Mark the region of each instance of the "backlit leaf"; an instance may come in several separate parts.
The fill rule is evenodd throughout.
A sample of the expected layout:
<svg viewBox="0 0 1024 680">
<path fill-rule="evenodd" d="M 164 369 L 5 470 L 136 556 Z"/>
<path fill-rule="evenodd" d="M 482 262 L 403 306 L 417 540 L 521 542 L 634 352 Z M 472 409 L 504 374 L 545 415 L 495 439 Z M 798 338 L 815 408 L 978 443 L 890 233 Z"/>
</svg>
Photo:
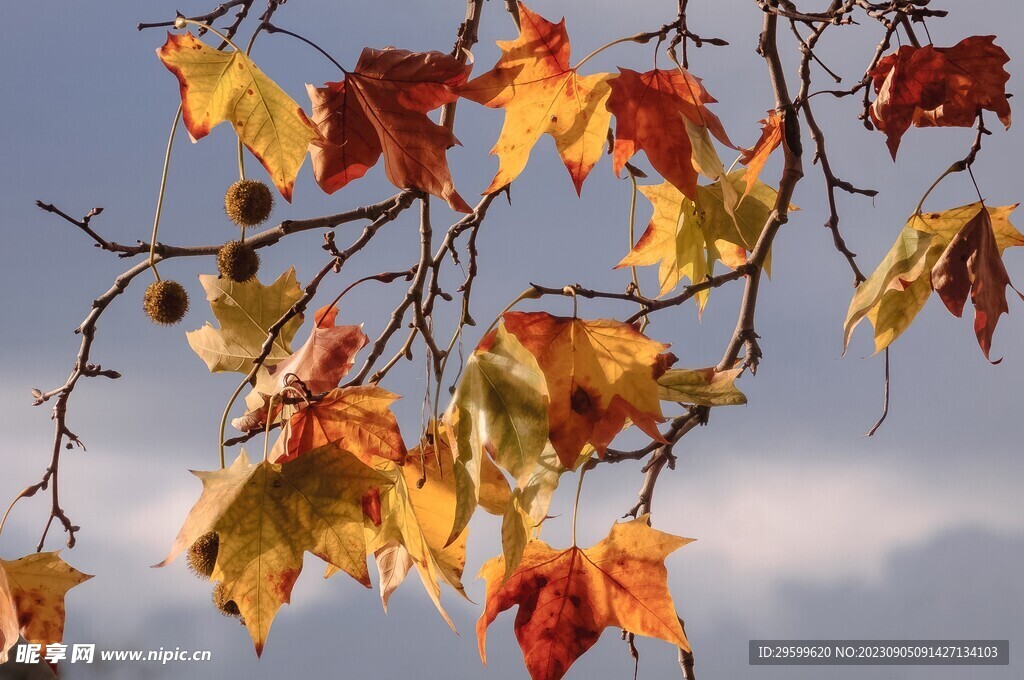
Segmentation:
<svg viewBox="0 0 1024 680">
<path fill-rule="evenodd" d="M 211 275 L 203 275 L 199 277 L 220 328 L 215 328 L 207 322 L 202 328 L 187 333 L 188 342 L 192 348 L 206 363 L 211 372 L 232 371 L 247 374 L 268 336 L 270 327 L 292 307 L 302 295 L 292 266 L 272 284 L 264 285 L 255 279 L 245 283 L 238 283 Z M 289 357 L 292 353 L 290 343 L 302 322 L 301 314 L 285 324 L 274 343 L 264 365 L 271 366 Z"/>
<path fill-rule="evenodd" d="M 506 581 L 504 557 L 493 558 L 482 567 L 480 574 L 487 582 L 485 611 L 476 625 L 481 657 L 486 660 L 485 646 L 487 629 L 500 613 L 518 605 L 515 630 L 528 671 L 534 680 L 559 680 L 578 658 L 594 645 L 605 628 L 612 627 L 663 640 L 686 650 L 691 649 L 679 621 L 668 587 L 664 560 L 670 553 L 692 541 L 651 529 L 646 514 L 632 521 L 615 524 L 607 537 L 587 550 L 574 547 L 559 552 L 538 539 L 527 545 L 520 564 Z"/>
<path fill-rule="evenodd" d="M 289 603 L 292 588 L 302 568 L 304 552 L 309 551 L 369 588 L 361 499 L 372 489 L 387 489 L 392 481 L 333 444 L 283 464 L 267 462 L 251 463 L 243 451 L 228 469 L 194 473 L 203 483 L 203 493 L 189 514 L 167 558 L 159 566 L 168 564 L 205 534 L 213 531 L 219 538 L 219 548 L 210 580 L 222 583 L 225 599 L 235 602 L 250 633 L 258 656 L 262 653 L 272 621 L 281 605 Z"/>
<path fill-rule="evenodd" d="M 459 143 L 450 130 L 433 122 L 427 113 L 458 98 L 451 90 L 466 81 L 470 68 L 451 56 L 437 52 L 413 52 L 391 48 L 381 50 L 365 48 L 353 72 L 347 72 L 344 81 L 326 83 L 323 88 L 307 87 L 313 106 L 313 118 L 326 142 L 313 144 L 311 151 L 316 179 L 325 192 L 332 193 L 366 173 L 383 154 L 386 176 L 396 187 L 423 191 L 442 198 L 455 210 L 470 213 L 470 208 L 455 189 L 446 158 L 446 150 Z"/>
<path fill-rule="evenodd" d="M 705 105 L 717 101 L 710 96 L 700 80 L 682 68 L 652 70 L 644 73 L 621 68 L 619 76 L 611 81 L 611 94 L 607 106 L 616 119 L 613 165 L 616 173 L 620 174 L 626 163 L 641 150 L 645 152 L 653 168 L 669 183 L 687 197 L 695 198 L 697 175 L 694 147 L 686 128 L 686 122 L 704 129 L 727 146 L 733 146 L 719 120 Z"/>
<path fill-rule="evenodd" d="M 669 401 L 708 406 L 742 405 L 747 403 L 747 398 L 735 385 L 735 381 L 742 372 L 741 368 L 728 369 L 720 371 L 713 367 L 698 369 L 670 369 L 658 379 L 660 399 Z"/>
<path fill-rule="evenodd" d="M 651 340 L 629 325 L 613 320 L 586 320 L 553 316 L 544 312 L 509 312 L 504 315 L 505 328 L 536 358 L 547 383 L 549 398 L 549 438 L 563 465 L 572 466 L 587 443 L 592 444 L 601 456 L 628 419 L 654 439 L 662 440 L 656 424 L 662 420 L 656 380 L 675 359 L 672 355 L 662 355 L 668 346 Z"/>
<path fill-rule="evenodd" d="M 19 633 L 29 643 L 41 645 L 45 649 L 47 645 L 60 643 L 63 638 L 65 618 L 65 597 L 68 590 L 94 577 L 76 570 L 61 559 L 58 552 L 42 552 L 32 554 L 16 560 L 0 560 L 0 663 L 5 662 L 7 649 L 17 641 Z M 10 623 L 14 613 L 14 626 Z"/>
<path fill-rule="evenodd" d="M 499 170 L 483 194 L 494 192 L 511 183 L 525 168 L 531 149 L 544 133 L 551 135 L 578 194 L 585 179 L 602 154 L 611 115 L 606 106 L 613 74 L 603 73 L 581 76 L 571 67 L 569 38 L 563 20 L 555 25 L 519 3 L 520 35 L 515 41 L 498 41 L 502 56 L 491 71 L 472 80 L 457 91 L 461 96 L 492 108 L 505 108 L 506 114 L 502 131 L 491 153 L 499 156 Z"/>
<path fill-rule="evenodd" d="M 911 124 L 918 127 L 945 126 L 970 127 L 981 109 L 994 111 L 1006 128 L 1010 126 L 1010 108 L 1005 89 L 1009 76 L 1004 67 L 1009 58 L 1004 50 L 994 44 L 994 36 L 969 36 L 950 48 L 904 46 L 881 59 L 871 74 L 877 96 L 870 109 L 871 119 L 877 128 L 886 134 L 888 147 L 894 160 L 902 137 Z"/>
<path fill-rule="evenodd" d="M 241 141 L 265 167 L 284 198 L 290 202 L 295 179 L 311 141 L 316 135 L 315 130 L 297 103 L 269 78 L 242 52 L 216 50 L 187 33 L 183 34 L 168 34 L 167 42 L 157 52 L 162 62 L 179 80 L 185 125 L 194 141 L 203 138 L 218 124 L 224 121 L 230 122 Z"/>
</svg>

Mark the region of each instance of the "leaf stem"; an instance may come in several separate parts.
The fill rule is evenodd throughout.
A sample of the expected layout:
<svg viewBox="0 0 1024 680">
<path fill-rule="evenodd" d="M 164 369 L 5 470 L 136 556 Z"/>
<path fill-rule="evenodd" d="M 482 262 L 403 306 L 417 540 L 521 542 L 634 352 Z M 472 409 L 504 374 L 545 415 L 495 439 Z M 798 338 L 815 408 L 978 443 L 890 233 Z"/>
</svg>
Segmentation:
<svg viewBox="0 0 1024 680">
<path fill-rule="evenodd" d="M 964 158 L 953 163 L 934 181 L 922 197 L 913 215 L 920 215 L 924 203 L 932 191 L 949 175 L 965 171 L 969 171 L 973 182 L 974 179 L 971 168 L 981 148 L 983 136 L 990 134 L 984 124 L 981 112 L 978 111 L 976 134 L 974 141 L 967 154 Z M 981 194 L 975 181 L 975 187 L 981 201 Z"/>
<path fill-rule="evenodd" d="M 535 287 L 532 286 L 521 293 L 512 301 L 502 309 L 487 328 L 483 335 L 486 335 L 494 329 L 501 320 L 504 314 L 510 311 L 520 302 L 527 299 L 536 299 L 541 297 Z"/>
<path fill-rule="evenodd" d="M 578 509 L 584 477 L 588 468 L 585 465 L 580 468 L 580 474 L 576 491 L 573 510 L 571 543 L 573 548 L 577 546 L 577 535 L 576 531 L 577 527 L 577 521 Z"/>
<path fill-rule="evenodd" d="M 635 241 L 635 214 L 637 199 L 638 188 L 636 177 L 632 172 L 628 173 L 631 184 L 631 195 L 628 227 L 629 247 L 630 251 L 633 249 Z M 642 293 L 639 281 L 637 268 L 634 264 L 630 266 L 634 291 L 638 296 L 642 296 Z M 645 315 L 641 320 L 639 331 L 642 334 L 650 322 L 649 317 Z M 641 311 L 644 307 L 641 303 Z"/>
<path fill-rule="evenodd" d="M 313 48 L 326 58 L 342 72 L 348 75 L 348 72 L 331 54 L 314 42 L 301 35 L 269 23 L 261 26 L 262 29 L 269 33 L 281 33 L 290 36 L 303 42 Z"/>
<path fill-rule="evenodd" d="M 230 413 L 230 411 L 241 392 L 248 383 L 248 377 L 238 385 L 228 401 L 222 416 L 219 426 L 218 442 L 220 463 L 222 469 L 226 467 L 225 448 L 225 438 L 226 426 Z M 268 410 L 267 420 L 273 420 Z"/>
<path fill-rule="evenodd" d="M 183 102 L 177 108 L 168 139 L 162 171 L 161 178 L 150 243 L 149 256 L 149 265 L 157 281 L 161 280 L 156 267 L 156 252 L 158 231 L 166 189 L 171 153 L 178 123 L 181 118 L 183 109 Z"/>
<path fill-rule="evenodd" d="M 29 487 L 29 489 L 24 490 L 15 497 L 11 502 L 0 520 L 0 533 L 2 535 L 3 529 L 10 514 L 17 502 L 27 495 L 26 492 L 33 487 Z"/>
<path fill-rule="evenodd" d="M 645 44 L 654 38 L 661 36 L 668 27 L 664 27 L 660 30 L 646 33 L 639 33 L 611 41 L 595 49 L 569 70 L 576 71 L 588 61 L 600 53 L 616 45 L 626 42 L 632 42 L 640 44 Z"/>
</svg>

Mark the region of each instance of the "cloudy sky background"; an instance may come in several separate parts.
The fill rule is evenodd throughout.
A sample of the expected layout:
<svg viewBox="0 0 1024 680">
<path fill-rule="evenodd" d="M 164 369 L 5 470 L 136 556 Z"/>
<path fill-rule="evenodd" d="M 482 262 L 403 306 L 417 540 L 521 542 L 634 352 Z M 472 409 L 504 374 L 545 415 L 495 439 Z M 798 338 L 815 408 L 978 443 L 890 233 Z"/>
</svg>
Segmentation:
<svg viewBox="0 0 1024 680">
<path fill-rule="evenodd" d="M 757 377 L 742 380 L 750 405 L 715 411 L 709 426 L 686 436 L 676 472 L 664 474 L 655 502 L 656 527 L 699 539 L 669 559 L 670 585 L 688 627 L 701 677 L 808 678 L 954 678 L 964 673 L 952 668 L 819 669 L 747 667 L 747 641 L 752 638 L 1010 638 L 1012 648 L 1024 641 L 1020 566 L 1023 555 L 1019 398 L 1024 307 L 1013 301 L 997 332 L 992 356 L 1007 356 L 1000 367 L 985 363 L 967 320 L 955 320 L 934 299 L 894 349 L 891 417 L 874 439 L 861 437 L 880 410 L 883 363 L 870 355 L 870 331 L 862 328 L 846 358 L 841 357 L 841 325 L 851 292 L 851 275 L 826 231 L 823 186 L 808 153 L 795 201 L 802 207 L 777 238 L 773 280 L 763 286 L 757 322 L 765 357 Z M 177 260 L 160 269 L 188 286 L 194 306 L 182 326 L 154 327 L 141 314 L 142 285 L 135 285 L 103 316 L 92 359 L 125 374 L 121 381 L 83 380 L 73 398 L 68 423 L 90 449 L 63 456 L 62 503 L 82 530 L 68 561 L 97 577 L 69 595 L 66 640 L 111 649 L 211 649 L 213 663 L 65 668 L 66 678 L 360 677 L 373 672 L 386 677 L 521 678 L 525 673 L 508 612 L 491 628 L 488 671 L 480 666 L 472 631 L 480 606 L 445 597 L 462 637 L 449 632 L 416 582 L 401 587 L 385 616 L 376 596 L 341 575 L 325 583 L 312 556 L 288 606 L 278 614 L 263 660 L 255 659 L 247 633 L 210 607 L 208 590 L 179 564 L 155 571 L 201 487 L 186 470 L 216 466 L 216 425 L 236 377 L 210 374 L 185 343 L 184 332 L 212 318 L 195 275 L 213 271 L 213 262 Z M 48 409 L 30 406 L 29 387 L 52 388 L 64 381 L 79 343 L 72 330 L 127 263 L 95 249 L 70 226 L 35 209 L 39 197 L 77 215 L 104 206 L 94 225 L 106 238 L 128 243 L 148 237 L 166 134 L 178 99 L 175 81 L 154 56 L 162 31 L 135 32 L 135 22 L 207 11 L 214 3 L 65 3 L 46 0 L 7 7 L 0 50 L 6 106 L 0 107 L 0 202 L 7 241 L 0 253 L 4 306 L 1 408 L 6 417 L 0 499 L 37 480 L 47 464 L 52 433 Z M 625 253 L 629 188 L 603 159 L 577 198 L 548 138 L 542 139 L 513 191 L 513 204 L 495 203 L 480 234 L 481 267 L 472 314 L 484 323 L 531 281 L 552 285 L 577 281 L 611 290 L 625 285 L 629 273 L 610 269 Z M 839 196 L 844 231 L 864 270 L 873 269 L 932 180 L 970 146 L 970 130 L 910 130 L 896 166 L 889 160 L 882 135 L 865 131 L 857 119 L 858 101 L 818 97 L 815 110 L 826 129 L 834 170 L 847 180 L 882 190 L 876 200 Z M 288 3 L 277 22 L 320 43 L 348 66 L 365 45 L 448 50 L 464 10 L 461 2 Z M 691 66 L 721 103 L 715 107 L 735 142 L 749 146 L 772 99 L 763 62 L 753 53 L 761 17 L 752 1 L 691 2 L 692 30 L 728 39 L 731 46 L 691 51 Z M 172 164 L 161 241 L 180 244 L 221 242 L 236 235 L 222 213 L 222 195 L 236 173 L 231 131 L 221 127 L 197 146 L 182 134 Z M 565 13 L 576 59 L 611 39 L 656 28 L 675 17 L 672 1 L 630 3 L 536 0 L 531 7 L 553 20 Z M 740 286 L 716 290 L 701 322 L 691 306 L 656 318 L 649 334 L 672 344 L 682 366 L 715 364 L 735 322 Z M 1012 58 L 1010 90 L 1016 92 L 1024 50 L 1017 2 L 994 0 L 971 12 L 973 3 L 950 3 L 951 18 L 929 23 L 936 45 L 951 45 L 965 35 L 995 33 Z M 460 104 L 455 131 L 465 146 L 448 153 L 457 185 L 471 203 L 497 167 L 486 153 L 499 131 L 503 114 L 467 102 Z M 588 475 L 581 508 L 581 544 L 593 543 L 635 501 L 640 465 L 622 464 Z M 300 102 L 304 84 L 340 78 L 328 61 L 286 36 L 264 36 L 254 50 L 254 59 Z M 293 205 L 279 205 L 274 219 L 311 217 L 373 202 L 392 194 L 381 168 L 330 198 L 320 193 L 307 166 L 299 176 Z M 417 253 L 413 211 L 379 233 L 375 245 L 322 287 L 326 296 L 360 275 L 409 266 Z M 1019 137 L 994 126 L 975 171 L 986 200 L 997 206 L 1020 200 Z M 827 31 L 818 54 L 852 84 L 870 57 L 881 27 L 866 23 Z M 264 282 L 294 263 L 303 282 L 322 264 L 321 236 L 310 232 L 264 252 Z M 0 542 L 0 555 L 10 559 L 33 550 L 49 503 L 41 497 L 18 505 Z M 576 665 L 569 677 L 629 677 L 633 664 L 613 630 Z M 341 322 L 363 322 L 375 337 L 400 291 L 365 286 L 342 306 Z M 474 521 L 466 581 L 470 595 L 481 603 L 484 587 L 471 576 L 498 548 L 498 521 L 483 515 Z M 397 369 L 384 385 L 407 396 L 397 411 L 410 440 L 419 423 L 421 365 Z M 480 73 L 498 58 L 493 41 L 516 34 L 500 2 L 487 2 L 476 57 Z M 624 44 L 587 63 L 588 71 L 651 67 L 651 48 Z M 643 640 L 640 674 L 649 679 L 677 672 L 672 647 Z M 927 208 L 941 210 L 976 200 L 968 177 L 953 177 L 932 195 Z M 546 540 L 567 545 L 571 488 L 558 494 Z M 625 315 L 624 307 L 580 301 L 582 316 Z M 1006 258 L 1010 274 L 1024 281 L 1024 256 L 1011 250 Z M 972 677 L 1011 678 L 1013 666 L 973 670 Z M 543 308 L 568 314 L 570 302 L 549 298 Z M 354 238 L 358 225 L 338 229 L 339 243 Z M 437 207 L 435 228 L 456 218 Z M 791 72 L 795 45 L 783 32 Z M 777 183 L 777 159 L 762 177 Z M 58 549 L 64 540 L 55 530 L 47 546 Z M 650 213 L 640 200 L 640 225 Z M 818 87 L 831 86 L 816 68 Z"/>
</svg>

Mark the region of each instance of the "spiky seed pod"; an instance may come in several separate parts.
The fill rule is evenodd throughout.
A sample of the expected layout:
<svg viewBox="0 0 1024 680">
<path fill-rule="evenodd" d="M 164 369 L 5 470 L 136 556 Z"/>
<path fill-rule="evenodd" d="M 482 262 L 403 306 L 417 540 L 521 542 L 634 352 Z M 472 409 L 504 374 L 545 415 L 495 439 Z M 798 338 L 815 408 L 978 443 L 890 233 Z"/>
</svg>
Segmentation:
<svg viewBox="0 0 1024 680">
<path fill-rule="evenodd" d="M 214 532 L 209 532 L 199 537 L 190 547 L 187 552 L 187 563 L 191 571 L 200 578 L 209 579 L 212 574 L 216 562 L 219 546 L 219 536 Z"/>
<path fill-rule="evenodd" d="M 189 306 L 189 299 L 185 288 L 178 282 L 171 280 L 161 280 L 150 284 L 146 290 L 144 296 L 143 305 L 146 315 L 155 323 L 163 325 L 172 325 L 178 323 L 185 315 Z"/>
<path fill-rule="evenodd" d="M 274 200 L 271 191 L 267 185 L 260 181 L 244 179 L 236 182 L 229 187 L 225 196 L 225 211 L 230 220 L 241 227 L 251 227 L 262 223 L 268 219 L 273 209 Z"/>
<path fill-rule="evenodd" d="M 216 608 L 226 617 L 241 618 L 240 610 L 237 605 L 233 600 L 227 599 L 223 583 L 217 582 L 212 592 L 212 600 Z"/>
<path fill-rule="evenodd" d="M 233 617 L 240 617 L 240 611 L 236 603 L 232 600 L 227 598 L 224 586 L 222 582 L 217 582 L 213 590 L 212 595 L 213 602 L 215 606 L 224 616 Z"/>
<path fill-rule="evenodd" d="M 217 257 L 217 267 L 221 276 L 235 282 L 242 283 L 249 281 L 255 276 L 259 269 L 260 259 L 254 248 L 242 241 L 232 241 L 227 243 L 219 249 Z"/>
</svg>

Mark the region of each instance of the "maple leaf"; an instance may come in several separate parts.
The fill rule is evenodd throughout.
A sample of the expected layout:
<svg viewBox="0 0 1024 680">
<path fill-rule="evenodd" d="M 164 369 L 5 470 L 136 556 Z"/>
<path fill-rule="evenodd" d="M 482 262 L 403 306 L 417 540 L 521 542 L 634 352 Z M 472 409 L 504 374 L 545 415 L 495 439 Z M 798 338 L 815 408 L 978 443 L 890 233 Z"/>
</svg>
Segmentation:
<svg viewBox="0 0 1024 680">
<path fill-rule="evenodd" d="M 547 133 L 554 139 L 558 153 L 569 173 L 578 195 L 585 179 L 601 156 L 611 115 L 605 104 L 611 92 L 609 84 L 615 76 L 605 72 L 581 77 L 570 64 L 571 47 L 563 19 L 555 25 L 519 3 L 520 36 L 514 41 L 497 41 L 503 55 L 491 70 L 457 89 L 461 96 L 492 108 L 504 108 L 506 112 L 502 131 L 491 152 L 499 156 L 499 170 L 483 194 L 495 192 L 515 180 L 525 167 L 531 150 L 542 134 Z"/>
<path fill-rule="evenodd" d="M 203 483 L 203 493 L 191 510 L 167 558 L 157 566 L 165 566 L 207 532 L 217 533 L 219 549 L 210 579 L 222 583 L 225 599 L 236 603 L 253 640 L 257 655 L 261 656 L 272 621 L 281 605 L 289 602 L 293 586 L 301 571 L 304 552 L 309 551 L 369 588 L 361 499 L 371 490 L 388 488 L 391 480 L 335 445 L 328 445 L 284 464 L 267 462 L 251 463 L 244 450 L 227 469 L 193 472 Z"/>
<path fill-rule="evenodd" d="M 7 660 L 7 650 L 17 642 L 19 634 L 28 642 L 45 646 L 62 642 L 65 617 L 65 596 L 70 589 L 92 578 L 68 565 L 59 555 L 58 551 L 31 554 L 16 560 L 0 560 L 0 665 Z"/>
<path fill-rule="evenodd" d="M 4 571 L 0 568 L 0 666 L 8 661 L 9 651 L 19 641 L 20 627 L 15 606 L 11 596 L 11 592 Z"/>
<path fill-rule="evenodd" d="M 295 278 L 295 270 L 292 266 L 272 284 L 264 285 L 257 280 L 244 283 L 238 283 L 211 275 L 200 275 L 200 281 L 206 291 L 211 308 L 220 325 L 219 329 L 207 323 L 202 328 L 186 333 L 191 348 L 204 360 L 211 372 L 232 371 L 247 374 L 251 368 L 269 334 L 269 328 L 287 312 L 301 296 L 302 292 Z M 302 322 L 302 315 L 298 315 L 285 324 L 275 341 L 264 365 L 270 367 L 292 355 L 290 343 Z"/>
<path fill-rule="evenodd" d="M 762 127 L 761 134 L 754 147 L 742 150 L 742 163 L 747 166 L 747 172 L 745 176 L 746 186 L 744 196 L 752 190 L 759 175 L 772 152 L 780 146 L 783 138 L 782 119 L 775 110 L 768 110 L 766 118 L 759 121 Z"/>
<path fill-rule="evenodd" d="M 857 289 L 851 301 L 844 325 L 844 352 L 857 325 L 865 318 L 873 325 L 876 353 L 886 348 L 906 331 L 924 306 L 932 291 L 932 270 L 947 246 L 972 218 L 976 217 L 983 206 L 977 202 L 940 212 L 925 213 L 912 215 L 888 253 L 873 273 Z M 996 247 L 1001 254 L 1007 247 L 1024 245 L 1024 236 L 1013 227 L 1008 218 L 1017 205 L 986 208 L 994 231 Z"/>
<path fill-rule="evenodd" d="M 321 308 L 314 316 L 315 323 L 306 342 L 292 356 L 269 368 L 269 373 L 277 378 L 276 389 L 278 393 L 285 388 L 291 376 L 301 381 L 309 392 L 316 394 L 333 389 L 352 368 L 355 355 L 369 342 L 360 325 L 335 326 L 338 310 L 335 306 Z"/>
<path fill-rule="evenodd" d="M 705 128 L 721 142 L 734 148 L 719 120 L 705 105 L 717 101 L 708 94 L 700 79 L 681 68 L 657 69 L 643 73 L 620 68 L 618 77 L 611 81 L 611 94 L 608 100 L 608 108 L 616 119 L 613 165 L 616 174 L 620 174 L 626 163 L 640 150 L 644 150 L 653 168 L 667 181 L 688 197 L 695 197 L 697 174 L 693 161 L 694 150 L 686 128 L 686 121 Z"/>
<path fill-rule="evenodd" d="M 713 407 L 718 406 L 747 404 L 747 398 L 735 385 L 735 381 L 743 372 L 742 368 L 719 370 L 713 367 L 698 369 L 669 369 L 658 379 L 659 395 L 662 400 Z"/>
<path fill-rule="evenodd" d="M 367 465 L 374 465 L 378 462 L 375 457 L 401 462 L 405 460 L 406 450 L 397 421 L 389 406 L 400 397 L 374 385 L 338 388 L 333 390 L 322 399 L 302 408 L 290 418 L 270 457 L 275 462 L 283 463 L 328 444 L 335 444 L 356 456 Z"/>
<path fill-rule="evenodd" d="M 312 116 L 327 143 L 315 143 L 310 147 L 316 181 L 329 194 L 364 175 L 383 154 L 387 179 L 398 188 L 420 190 L 442 198 L 456 211 L 471 212 L 470 208 L 454 187 L 446 157 L 446 150 L 459 143 L 450 130 L 431 121 L 427 113 L 458 98 L 451 90 L 466 81 L 470 68 L 451 56 L 437 52 L 413 52 L 392 48 L 381 50 L 365 48 L 353 72 L 345 71 L 345 81 L 327 83 L 321 88 L 306 86 L 314 109 Z"/>
<path fill-rule="evenodd" d="M 605 628 L 616 627 L 641 635 L 661 639 L 688 651 L 690 646 L 680 624 L 668 587 L 664 558 L 692 540 L 657 531 L 648 525 L 648 516 L 644 515 L 628 522 L 615 524 L 606 538 L 587 550 L 574 547 L 559 552 L 538 539 L 528 544 L 518 567 L 506 582 L 502 557 L 491 559 L 481 568 L 480 575 L 487 583 L 485 611 L 476 625 L 481 658 L 486 661 L 486 630 L 500 613 L 518 605 L 514 628 L 532 680 L 559 680 L 576 660 L 596 643 Z"/>
<path fill-rule="evenodd" d="M 452 423 L 456 445 L 455 475 L 459 481 L 459 511 L 452 531 L 457 534 L 467 524 L 478 502 L 482 471 L 490 458 L 519 481 L 529 476 L 547 442 L 547 392 L 546 383 L 535 358 L 502 325 L 495 331 L 486 335 L 468 360 L 449 409 L 448 419 Z"/>
<path fill-rule="evenodd" d="M 452 467 L 453 460 L 449 448 L 422 444 L 410 452 L 402 467 L 384 462 L 380 469 L 395 482 L 381 498 L 382 512 L 379 526 L 367 528 L 371 535 L 367 542 L 369 549 L 374 553 L 381 576 L 381 597 L 385 610 L 390 596 L 404 580 L 414 565 L 425 588 L 439 612 L 454 631 L 454 625 L 440 602 L 440 582 L 444 581 L 466 598 L 461 579 L 465 565 L 468 530 L 464 528 L 453 540 L 449 540 L 456 510 L 456 483 Z"/>
<path fill-rule="evenodd" d="M 285 408 L 280 401 L 271 403 L 272 397 L 285 393 L 292 382 L 297 380 L 310 393 L 319 394 L 334 388 L 351 369 L 355 354 L 369 341 L 359 326 L 334 326 L 338 309 L 334 306 L 321 308 L 314 316 L 315 323 L 309 337 L 301 348 L 277 364 L 258 370 L 254 387 L 246 397 L 247 411 L 243 416 L 232 420 L 232 425 L 245 433 L 265 427 L 273 405 L 274 414 L 270 422 L 275 422 L 295 412 L 292 408 Z M 274 460 L 283 454 L 280 438 L 275 446 Z M 294 397 L 301 392 L 293 390 L 289 396 Z M 305 451 L 317 447 L 309 446 Z"/>
<path fill-rule="evenodd" d="M 527 546 L 531 538 L 532 531 L 535 525 L 528 511 L 523 507 L 522 490 L 518 488 L 513 491 L 508 508 L 502 519 L 501 532 L 502 554 L 504 566 L 504 579 L 507 580 L 518 567 Z"/>
<path fill-rule="evenodd" d="M 553 316 L 544 312 L 508 312 L 503 317 L 506 329 L 535 356 L 546 380 L 550 402 L 548 418 L 550 440 L 563 465 L 572 466 L 588 441 L 602 455 L 628 418 L 652 438 L 663 440 L 656 426 L 662 419 L 656 380 L 676 358 L 661 353 L 669 346 L 654 341 L 641 334 L 632 326 L 613 320 L 586 320 Z"/>
<path fill-rule="evenodd" d="M 187 32 L 181 35 L 168 34 L 167 42 L 156 51 L 162 62 L 178 79 L 181 93 L 183 121 L 194 142 L 204 138 L 219 122 L 229 121 L 241 141 L 265 167 L 282 196 L 290 202 L 295 179 L 316 132 L 299 105 L 268 77 L 243 52 L 215 50 Z"/>
<path fill-rule="evenodd" d="M 947 308 L 954 316 L 961 318 L 968 294 L 975 309 L 974 328 L 980 347 L 988 360 L 992 339 L 1000 315 L 1009 312 L 1006 297 L 1006 287 L 1011 285 L 996 240 L 988 210 L 982 207 L 974 217 L 963 226 L 939 257 L 931 270 L 932 284 L 936 292 Z"/>
<path fill-rule="evenodd" d="M 877 97 L 870 108 L 871 120 L 879 130 L 885 133 L 891 156 L 895 159 L 902 136 L 911 125 L 918 127 L 947 126 L 970 127 L 982 109 L 994 111 L 1007 129 L 1011 123 L 1010 109 L 1005 89 L 1009 76 L 1004 67 L 1009 58 L 1003 49 L 994 44 L 994 36 L 971 36 L 948 48 L 902 46 L 895 52 L 884 57 L 870 74 Z"/>
<path fill-rule="evenodd" d="M 467 525 L 478 506 L 492 514 L 501 516 L 506 510 L 511 496 L 511 491 L 508 481 L 486 451 L 474 445 L 472 438 L 460 442 L 456 434 L 464 429 L 460 423 L 464 416 L 454 401 L 432 435 L 439 439 L 442 451 L 452 456 L 455 463 L 454 474 L 457 499 L 455 520 L 448 540 L 454 540 Z"/>
<path fill-rule="evenodd" d="M 727 182 L 735 195 L 745 183 L 747 170 L 740 170 L 713 184 L 697 187 L 695 200 L 689 199 L 670 182 L 639 187 L 640 191 L 653 204 L 654 212 L 648 226 L 631 251 L 616 267 L 642 266 L 660 263 L 659 272 L 660 296 L 665 295 L 680 285 L 684 278 L 698 284 L 713 274 L 715 261 L 720 260 L 732 269 L 746 263 L 746 249 L 752 248 L 773 209 L 777 191 L 756 179 L 751 190 L 729 210 L 722 189 Z M 705 289 L 694 296 L 699 309 L 703 310 L 711 292 Z M 764 268 L 770 272 L 770 257 L 765 260 Z"/>
<path fill-rule="evenodd" d="M 933 235 L 919 231 L 908 224 L 903 229 L 884 259 L 870 276 L 858 286 L 851 301 L 844 326 L 844 353 L 848 345 L 854 329 L 862 319 L 867 318 L 875 328 L 875 348 L 877 353 L 888 346 L 906 330 L 931 294 L 930 272 L 945 244 L 933 244 Z"/>
</svg>

